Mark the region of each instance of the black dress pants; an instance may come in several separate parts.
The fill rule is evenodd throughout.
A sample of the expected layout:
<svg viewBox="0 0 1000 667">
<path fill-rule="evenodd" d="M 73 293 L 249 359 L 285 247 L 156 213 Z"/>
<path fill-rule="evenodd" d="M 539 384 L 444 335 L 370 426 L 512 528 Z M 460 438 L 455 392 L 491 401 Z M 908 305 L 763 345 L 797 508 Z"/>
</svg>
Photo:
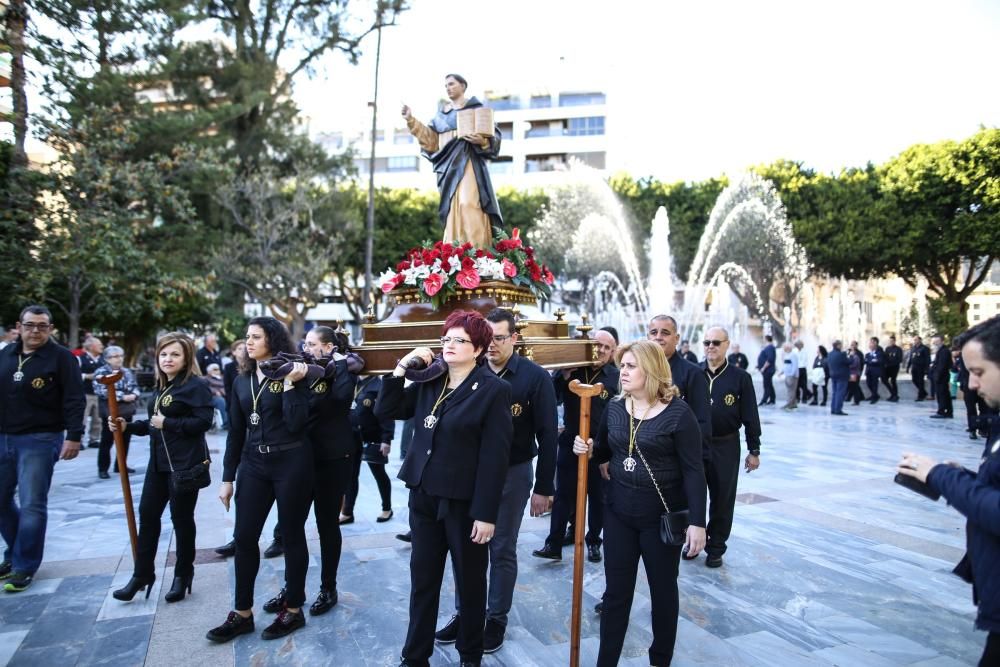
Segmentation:
<svg viewBox="0 0 1000 667">
<path fill-rule="evenodd" d="M 483 654 L 483 635 L 486 615 L 487 571 L 489 552 L 487 544 L 476 544 L 470 539 L 474 520 L 469 516 L 470 502 L 429 496 L 419 489 L 411 489 L 409 500 L 409 521 L 412 538 L 410 566 L 411 588 L 409 606 L 409 623 L 401 657 L 416 665 L 426 665 L 432 656 L 442 582 L 447 557 L 450 553 L 456 578 L 455 582 L 461 612 L 456 648 L 462 660 L 479 664 Z"/>
<path fill-rule="evenodd" d="M 550 520 L 550 532 L 546 542 L 554 548 L 561 549 L 567 525 L 571 517 L 576 521 L 580 517 L 575 517 L 577 477 L 577 456 L 572 453 L 572 449 L 560 444 L 557 459 L 556 490 Z M 588 528 L 585 538 L 587 545 L 602 545 L 601 535 L 603 527 L 604 492 L 603 481 L 595 459 L 588 462 L 587 501 L 587 516 Z"/>
<path fill-rule="evenodd" d="M 164 510 L 169 503 L 172 522 L 176 538 L 176 553 L 175 576 L 193 576 L 196 529 L 194 513 L 198 497 L 198 491 L 177 494 L 171 487 L 169 471 L 157 472 L 154 462 L 150 461 L 145 476 L 139 504 L 139 521 L 137 547 L 134 575 L 140 578 L 152 578 L 155 573 L 154 562 L 161 530 L 161 519 Z"/>
<path fill-rule="evenodd" d="M 239 466 L 236 484 L 235 571 L 236 587 L 235 608 L 241 611 L 252 610 L 255 579 L 259 570 L 260 553 L 258 541 L 271 508 L 276 501 L 284 548 L 286 593 L 287 606 L 294 608 L 300 607 L 305 601 L 305 581 L 308 564 L 308 553 L 304 525 L 313 499 L 315 464 L 312 448 L 304 444 L 295 448 L 262 455 L 248 445 Z"/>
<path fill-rule="evenodd" d="M 1000 663 L 1000 633 L 996 632 L 989 632 L 982 656 L 980 661 L 977 667 L 997 667 Z"/>
<path fill-rule="evenodd" d="M 927 392 L 925 388 L 925 381 L 926 369 L 913 367 L 911 370 L 912 381 L 918 392 L 917 400 L 923 400 L 927 398 Z"/>
<path fill-rule="evenodd" d="M 946 416 L 953 416 L 953 405 L 950 390 L 950 384 L 949 380 L 935 381 L 935 389 L 938 408 L 936 413 Z"/>
<path fill-rule="evenodd" d="M 865 377 L 866 382 L 869 392 L 869 400 L 877 401 L 880 398 L 878 389 L 881 377 L 881 373 L 876 374 L 867 374 Z"/>
<path fill-rule="evenodd" d="M 107 414 L 102 417 L 102 428 L 97 461 L 98 472 L 108 472 L 113 458 L 115 459 L 115 467 L 117 468 L 117 458 L 112 456 L 111 452 L 114 442 L 113 434 L 108 427 L 107 422 Z M 131 436 L 127 431 L 123 433 L 123 442 L 126 459 L 128 454 Z M 132 417 L 125 418 L 126 423 L 131 423 Z"/>
<path fill-rule="evenodd" d="M 706 550 L 708 554 L 721 556 L 726 550 L 726 542 L 730 535 L 733 521 L 740 466 L 740 446 L 738 432 L 729 436 L 711 439 L 711 459 L 706 461 L 705 469 L 710 501 L 707 531 L 708 540 Z"/>
<path fill-rule="evenodd" d="M 798 373 L 797 396 L 801 402 L 807 402 L 812 398 L 812 394 L 808 388 L 808 373 L 807 369 L 803 367 L 804 368 L 799 368 Z"/>
<path fill-rule="evenodd" d="M 347 490 L 343 510 L 344 516 L 353 516 L 354 508 L 359 491 L 359 479 L 362 460 L 363 444 L 359 436 L 355 433 L 355 453 L 353 457 L 351 475 Z M 391 509 L 391 482 L 383 464 L 368 463 L 368 467 L 376 482 L 380 496 L 382 509 L 385 513 Z"/>
<path fill-rule="evenodd" d="M 341 504 L 347 488 L 352 468 L 351 456 L 347 456 L 336 460 L 322 460 L 316 462 L 316 480 L 314 494 L 314 512 L 320 539 L 322 569 L 321 574 L 321 585 L 328 590 L 336 590 L 337 576 L 342 550 L 342 536 L 339 520 Z"/>
<path fill-rule="evenodd" d="M 827 378 L 821 387 L 822 389 L 822 404 L 825 405 L 828 399 L 829 385 L 829 378 Z M 814 403 L 818 399 L 819 391 L 820 387 L 814 383 L 812 386 L 813 398 Z"/>
<path fill-rule="evenodd" d="M 613 667 L 618 664 L 627 630 L 637 577 L 638 561 L 642 558 L 650 590 L 651 613 L 653 640 L 649 650 L 649 665 L 662 666 L 669 665 L 672 659 L 676 635 L 679 609 L 677 581 L 681 547 L 667 545 L 659 538 L 659 516 L 663 509 L 657 496 L 653 494 L 633 507 L 623 507 L 621 503 L 605 505 L 605 566 L 606 588 L 600 622 L 600 642 L 597 667 Z"/>
<path fill-rule="evenodd" d="M 892 367 L 888 367 L 884 370 L 882 379 L 883 383 L 889 391 L 891 399 L 898 399 L 898 389 L 897 378 L 899 371 L 899 366 L 894 366 Z"/>
<path fill-rule="evenodd" d="M 774 371 L 770 369 L 762 372 L 763 384 L 763 394 L 762 403 L 767 404 L 774 404 L 776 401 L 776 394 L 773 382 Z"/>
</svg>

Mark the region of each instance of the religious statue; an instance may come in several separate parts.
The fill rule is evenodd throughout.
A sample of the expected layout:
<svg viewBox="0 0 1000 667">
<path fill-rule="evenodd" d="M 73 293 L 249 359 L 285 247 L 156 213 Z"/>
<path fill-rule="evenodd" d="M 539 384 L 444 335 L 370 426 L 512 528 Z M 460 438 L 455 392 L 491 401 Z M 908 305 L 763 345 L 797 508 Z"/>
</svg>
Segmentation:
<svg viewBox="0 0 1000 667">
<path fill-rule="evenodd" d="M 440 194 L 439 216 L 444 227 L 443 241 L 471 242 L 475 248 L 489 248 L 493 240 L 492 226 L 502 227 L 502 217 L 487 167 L 487 161 L 498 158 L 501 138 L 500 130 L 492 123 L 492 113 L 474 97 L 466 98 L 467 81 L 460 75 L 450 74 L 445 77 L 445 88 L 449 101 L 426 126 L 413 117 L 408 106 L 402 106 L 402 115 L 411 134 L 417 138 L 423 154 L 433 165 Z"/>
</svg>

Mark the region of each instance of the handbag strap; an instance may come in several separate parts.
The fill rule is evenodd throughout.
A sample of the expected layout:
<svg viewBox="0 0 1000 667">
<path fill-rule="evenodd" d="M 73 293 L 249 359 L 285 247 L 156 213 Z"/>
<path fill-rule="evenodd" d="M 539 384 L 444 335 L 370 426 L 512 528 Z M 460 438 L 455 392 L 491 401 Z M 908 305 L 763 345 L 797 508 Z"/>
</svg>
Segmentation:
<svg viewBox="0 0 1000 667">
<path fill-rule="evenodd" d="M 644 457 L 639 446 L 638 441 L 635 444 L 635 449 L 639 456 L 651 479 L 659 497 L 665 509 L 666 513 L 670 514 L 670 510 L 667 504 L 657 481 L 654 476 L 650 467 Z"/>
<path fill-rule="evenodd" d="M 168 460 L 168 464 L 171 474 L 175 472 L 169 452 L 169 448 L 167 442 L 165 432 L 163 429 L 157 429 L 160 433 L 166 455 Z M 210 455 L 208 447 L 206 441 L 205 445 L 206 461 L 210 461 Z"/>
</svg>

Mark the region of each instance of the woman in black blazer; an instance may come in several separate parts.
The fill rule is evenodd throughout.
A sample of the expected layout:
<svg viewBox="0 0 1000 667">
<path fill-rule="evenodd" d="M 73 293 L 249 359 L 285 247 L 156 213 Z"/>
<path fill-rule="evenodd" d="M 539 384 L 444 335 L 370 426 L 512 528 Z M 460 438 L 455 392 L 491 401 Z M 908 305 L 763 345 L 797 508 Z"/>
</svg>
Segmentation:
<svg viewBox="0 0 1000 667">
<path fill-rule="evenodd" d="M 433 356 L 428 348 L 417 348 L 401 360 L 391 376 L 385 378 L 375 409 L 376 418 L 404 420 L 415 417 L 415 432 L 398 476 L 410 488 L 409 515 L 412 543 L 410 567 L 411 583 L 408 630 L 402 653 L 403 665 L 426 665 L 432 654 L 441 584 L 447 555 L 452 555 L 461 612 L 457 648 L 463 663 L 479 664 L 482 658 L 486 603 L 487 544 L 492 537 L 507 469 L 513 429 L 510 411 L 510 386 L 480 363 L 492 339 L 492 328 L 478 312 L 456 310 L 446 320 L 441 341 L 448 373 L 438 379 L 404 388 L 404 369 L 415 356 L 430 364 Z"/>
<path fill-rule="evenodd" d="M 252 610 L 254 587 L 260 560 L 258 541 L 271 507 L 276 503 L 285 549 L 286 607 L 279 611 L 276 620 L 262 632 L 262 639 L 278 639 L 304 626 L 305 622 L 301 607 L 305 600 L 305 581 L 309 558 L 304 526 L 313 497 L 315 462 L 307 433 L 311 391 L 307 382 L 300 382 L 306 375 L 306 364 L 298 361 L 282 380 L 271 380 L 264 375 L 258 364 L 282 352 L 294 353 L 287 328 L 273 317 L 255 317 L 249 321 L 246 338 L 246 363 L 240 376 L 235 380 L 230 408 L 230 425 L 223 465 L 223 480 L 218 496 L 228 511 L 238 470 L 239 479 L 236 507 L 235 604 L 225 623 L 209 631 L 206 636 L 210 641 L 224 642 L 254 630 Z"/>
<path fill-rule="evenodd" d="M 214 414 L 211 392 L 206 382 L 201 379 L 193 340 L 183 333 L 173 332 L 162 336 L 156 344 L 157 372 L 157 394 L 147 409 L 148 419 L 128 423 L 120 417 L 117 424 L 108 417 L 108 426 L 111 432 L 123 427 L 129 435 L 150 436 L 150 455 L 139 505 L 139 525 L 137 550 L 133 576 L 123 588 L 113 592 L 113 598 L 128 602 L 145 586 L 147 599 L 155 579 L 154 560 L 160 534 L 162 513 L 169 501 L 177 545 L 177 557 L 171 589 L 165 596 L 167 603 L 182 600 L 192 587 L 196 529 L 194 513 L 199 491 L 176 493 L 170 482 L 171 470 L 186 470 L 209 458 L 205 434 L 211 428 Z"/>
</svg>

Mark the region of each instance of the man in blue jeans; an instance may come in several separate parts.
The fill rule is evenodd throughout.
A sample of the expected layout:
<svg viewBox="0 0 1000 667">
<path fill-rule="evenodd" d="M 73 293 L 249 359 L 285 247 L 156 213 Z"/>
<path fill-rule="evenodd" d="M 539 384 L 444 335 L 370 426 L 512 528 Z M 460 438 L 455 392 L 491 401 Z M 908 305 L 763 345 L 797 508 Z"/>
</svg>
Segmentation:
<svg viewBox="0 0 1000 667">
<path fill-rule="evenodd" d="M 18 323 L 19 341 L 0 350 L 0 532 L 6 544 L 3 561 L 0 565 L 0 577 L 6 592 L 21 592 L 29 587 L 42 561 L 46 529 L 48 493 L 56 460 L 72 460 L 79 453 L 86 401 L 78 362 L 70 352 L 50 340 L 52 325 L 51 313 L 45 307 L 34 305 L 23 309 Z"/>
<path fill-rule="evenodd" d="M 842 351 L 842 341 L 836 339 L 832 345 L 832 349 L 828 356 L 827 365 L 832 384 L 831 403 L 831 415 L 846 416 L 843 410 L 843 404 L 846 396 L 848 383 L 850 375 L 850 363 L 847 355 Z"/>
</svg>

